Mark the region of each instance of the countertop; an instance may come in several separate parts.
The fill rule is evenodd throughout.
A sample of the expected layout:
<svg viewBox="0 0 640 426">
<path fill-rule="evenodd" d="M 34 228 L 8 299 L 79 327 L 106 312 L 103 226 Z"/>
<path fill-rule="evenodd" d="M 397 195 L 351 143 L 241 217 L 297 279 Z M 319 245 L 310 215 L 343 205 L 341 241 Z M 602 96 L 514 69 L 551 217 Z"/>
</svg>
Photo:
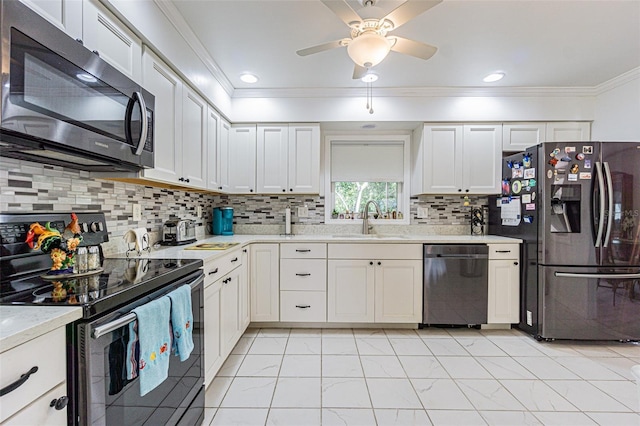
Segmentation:
<svg viewBox="0 0 640 426">
<path fill-rule="evenodd" d="M 0 306 L 0 353 L 4 352 L 37 337 L 74 321 L 82 317 L 82 309 L 78 307 L 46 306 Z"/>
</svg>

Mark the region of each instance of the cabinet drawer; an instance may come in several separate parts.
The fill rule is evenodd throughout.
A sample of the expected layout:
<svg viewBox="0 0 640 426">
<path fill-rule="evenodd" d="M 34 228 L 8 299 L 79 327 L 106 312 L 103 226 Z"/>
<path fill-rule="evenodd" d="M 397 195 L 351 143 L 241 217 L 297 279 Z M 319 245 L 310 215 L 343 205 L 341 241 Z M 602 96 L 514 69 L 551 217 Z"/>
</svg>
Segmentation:
<svg viewBox="0 0 640 426">
<path fill-rule="evenodd" d="M 0 355 L 0 388 L 4 388 L 20 379 L 21 375 L 28 372 L 32 367 L 38 367 L 38 371 L 30 375 L 28 379 L 18 388 L 3 396 L 0 406 L 0 423 L 6 419 L 40 397 L 48 391 L 66 380 L 66 372 L 65 329 L 62 327 L 34 339 L 1 354 Z"/>
<path fill-rule="evenodd" d="M 300 259 L 305 258 L 310 259 L 314 258 L 318 259 L 322 259 L 326 258 L 327 250 L 327 245 L 323 243 L 282 243 L 280 246 L 280 257 L 283 258 Z"/>
<path fill-rule="evenodd" d="M 205 276 L 205 287 L 206 287 L 227 274 L 242 264 L 242 254 L 241 250 L 237 250 L 224 256 L 204 263 L 203 269 Z"/>
<path fill-rule="evenodd" d="M 520 253 L 520 249 L 519 244 L 489 244 L 489 259 L 519 259 Z"/>
<path fill-rule="evenodd" d="M 311 259 L 307 260 L 297 259 L 280 259 L 280 290 L 318 291 L 326 291 L 326 260 L 322 259 Z"/>
<path fill-rule="evenodd" d="M 67 395 L 66 383 L 62 383 L 33 402 L 22 410 L 6 421 L 2 425 L 11 426 L 38 425 L 56 426 L 55 425 L 63 426 L 67 425 L 67 407 L 61 410 L 57 410 L 50 406 L 51 402 L 63 396 Z"/>
<path fill-rule="evenodd" d="M 280 291 L 280 310 L 281 308 L 280 320 L 284 322 L 326 322 L 326 292 L 306 291 Z"/>
<path fill-rule="evenodd" d="M 328 245 L 328 257 L 331 259 L 363 259 L 367 260 L 382 259 L 395 260 L 414 259 L 418 260 L 422 259 L 422 244 L 395 244 L 397 243 L 381 244 L 364 243 L 358 244 L 340 244 L 336 243 Z"/>
</svg>

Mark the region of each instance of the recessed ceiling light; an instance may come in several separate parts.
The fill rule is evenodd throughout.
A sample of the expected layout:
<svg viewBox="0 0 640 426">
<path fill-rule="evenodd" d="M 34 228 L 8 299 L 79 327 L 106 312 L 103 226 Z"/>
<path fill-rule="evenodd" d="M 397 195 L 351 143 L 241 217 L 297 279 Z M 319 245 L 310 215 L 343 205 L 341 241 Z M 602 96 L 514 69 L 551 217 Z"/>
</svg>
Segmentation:
<svg viewBox="0 0 640 426">
<path fill-rule="evenodd" d="M 361 81 L 367 83 L 371 83 L 377 81 L 379 77 L 378 76 L 377 74 L 369 72 L 362 77 L 361 76 Z"/>
<path fill-rule="evenodd" d="M 79 73 L 75 75 L 78 79 L 87 82 L 95 82 L 98 80 L 93 75 L 86 73 Z"/>
<path fill-rule="evenodd" d="M 484 83 L 490 83 L 498 81 L 505 77 L 505 73 L 503 72 L 496 72 L 490 74 L 483 78 Z"/>
<path fill-rule="evenodd" d="M 241 81 L 245 82 L 246 83 L 255 83 L 258 81 L 258 77 L 250 73 L 242 73 L 240 77 Z"/>
</svg>

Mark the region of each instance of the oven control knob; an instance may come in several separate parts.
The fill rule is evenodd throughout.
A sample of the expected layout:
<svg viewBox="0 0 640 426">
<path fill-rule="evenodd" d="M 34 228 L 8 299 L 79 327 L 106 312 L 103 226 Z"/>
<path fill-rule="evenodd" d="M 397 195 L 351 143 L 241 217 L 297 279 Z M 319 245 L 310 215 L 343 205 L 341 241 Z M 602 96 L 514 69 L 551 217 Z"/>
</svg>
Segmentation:
<svg viewBox="0 0 640 426">
<path fill-rule="evenodd" d="M 49 407 L 53 407 L 57 410 L 63 410 L 67 406 L 69 399 L 67 396 L 62 396 L 62 397 L 52 400 Z"/>
<path fill-rule="evenodd" d="M 104 226 L 103 226 L 102 222 L 92 222 L 90 226 L 92 232 L 100 232 L 104 230 Z"/>
<path fill-rule="evenodd" d="M 89 232 L 88 231 L 88 224 L 84 222 L 80 224 L 82 234 L 83 233 Z"/>
</svg>

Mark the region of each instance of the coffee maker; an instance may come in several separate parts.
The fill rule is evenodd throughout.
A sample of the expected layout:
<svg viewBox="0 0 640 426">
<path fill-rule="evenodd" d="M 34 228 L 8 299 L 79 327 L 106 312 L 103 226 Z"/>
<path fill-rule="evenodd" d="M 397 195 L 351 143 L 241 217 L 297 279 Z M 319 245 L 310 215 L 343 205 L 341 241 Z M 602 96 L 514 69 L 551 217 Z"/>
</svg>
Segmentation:
<svg viewBox="0 0 640 426">
<path fill-rule="evenodd" d="M 234 209 L 231 207 L 217 207 L 213 209 L 213 221 L 212 225 L 213 235 L 233 235 L 233 221 Z"/>
</svg>

